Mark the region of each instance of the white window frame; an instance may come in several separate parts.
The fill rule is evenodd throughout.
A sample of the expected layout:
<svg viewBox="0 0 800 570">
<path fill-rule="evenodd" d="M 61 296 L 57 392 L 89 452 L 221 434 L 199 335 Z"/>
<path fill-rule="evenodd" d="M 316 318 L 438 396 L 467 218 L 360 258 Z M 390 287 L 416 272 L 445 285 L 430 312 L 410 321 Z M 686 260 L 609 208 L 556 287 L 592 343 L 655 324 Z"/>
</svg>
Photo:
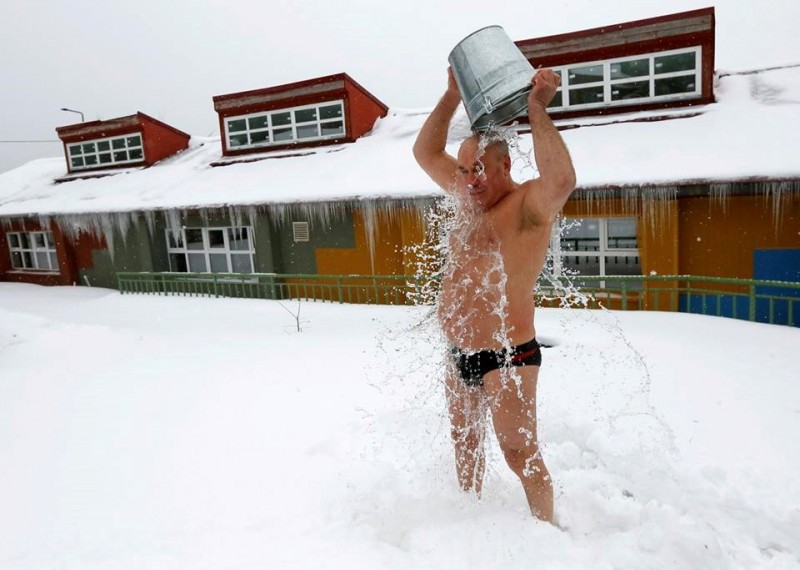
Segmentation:
<svg viewBox="0 0 800 570">
<path fill-rule="evenodd" d="M 125 164 L 142 163 L 145 159 L 144 147 L 143 143 L 144 137 L 142 132 L 138 131 L 123 135 L 111 137 L 107 137 L 67 144 L 67 159 L 71 170 L 86 170 Z M 133 150 L 141 150 L 141 158 L 121 160 L 117 160 L 114 155 L 119 152 L 125 152 L 128 157 Z M 135 136 L 139 136 L 139 145 L 128 145 L 128 139 Z M 95 144 L 95 152 L 84 152 L 83 145 Z M 108 151 L 98 149 L 98 144 L 103 142 L 108 142 L 110 147 Z M 111 162 L 100 162 L 100 154 L 110 154 Z M 87 165 L 84 157 L 93 156 L 96 162 L 93 164 Z M 123 140 L 124 148 L 114 148 L 114 141 Z M 73 158 L 79 158 L 83 159 L 84 164 L 76 166 L 73 162 Z M 79 152 L 73 155 L 72 149 L 77 147 Z"/>
<path fill-rule="evenodd" d="M 556 92 L 561 94 L 562 105 L 548 107 L 549 112 L 559 112 L 644 104 L 658 102 L 696 99 L 702 95 L 702 78 L 703 58 L 702 45 L 694 47 L 663 51 L 611 59 L 575 63 L 565 66 L 557 66 L 552 69 L 560 73 L 562 81 Z M 688 53 L 695 53 L 695 69 L 659 74 L 655 73 L 655 58 Z M 623 63 L 642 59 L 649 59 L 649 74 L 636 77 L 612 80 L 610 70 L 612 64 Z M 694 90 L 689 92 L 655 95 L 655 80 L 691 76 L 695 78 Z M 649 81 L 649 95 L 633 99 L 612 100 L 612 88 L 617 85 L 643 81 Z M 569 85 L 569 69 L 603 65 L 603 80 L 594 82 Z M 587 88 L 603 86 L 603 100 L 595 103 L 569 104 L 569 88 Z"/>
<path fill-rule="evenodd" d="M 7 232 L 7 237 L 13 270 L 52 273 L 60 273 L 55 242 L 52 231 L 33 231 L 31 232 Z M 47 267 L 42 266 L 38 257 L 43 254 Z M 29 247 L 23 247 L 23 234 L 27 237 Z M 15 262 L 15 252 L 19 255 L 20 263 Z M 42 245 L 37 244 L 37 237 L 41 237 Z M 29 254 L 28 260 L 30 264 L 26 260 L 26 253 Z M 15 240 L 17 245 L 13 245 Z"/>
<path fill-rule="evenodd" d="M 226 146 L 230 150 L 241 150 L 325 140 L 332 140 L 345 137 L 347 133 L 347 127 L 344 100 L 333 100 L 307 105 L 263 111 L 242 115 L 224 117 L 224 125 Z M 322 134 L 322 126 L 337 122 L 342 122 L 342 132 L 329 135 L 319 135 L 315 137 L 298 137 L 297 131 L 298 127 L 316 125 L 318 132 Z M 233 145 L 230 137 L 246 134 L 249 142 L 251 133 L 263 133 L 267 132 L 270 140 L 261 142 Z M 320 118 L 319 108 L 329 106 L 339 104 L 341 108 L 341 116 L 325 119 Z M 297 123 L 295 119 L 295 112 L 309 109 L 317 109 L 317 116 L 316 120 Z M 285 125 L 272 125 L 272 114 L 290 113 L 290 123 Z M 268 117 L 268 126 L 256 129 L 250 129 L 249 120 L 256 117 Z M 274 130 L 290 129 L 293 138 L 274 141 Z M 230 133 L 230 121 L 245 120 L 245 130 Z"/>
<path fill-rule="evenodd" d="M 226 254 L 227 270 L 218 274 L 232 273 L 233 263 L 230 255 L 248 255 L 250 262 L 251 271 L 246 273 L 255 273 L 254 258 L 255 251 L 253 230 L 251 226 L 223 226 L 219 227 L 184 227 L 179 232 L 180 242 L 177 246 L 173 246 L 171 242 L 175 235 L 171 229 L 166 229 L 167 249 L 170 271 L 175 272 L 183 272 L 172 266 L 172 255 L 185 255 L 186 273 L 195 273 L 190 269 L 189 254 L 204 254 L 207 271 L 201 273 L 213 273 L 210 255 L 221 254 Z M 230 233 L 246 229 L 248 236 L 248 249 L 232 249 L 230 242 Z M 186 230 L 202 230 L 203 249 L 187 249 Z M 210 247 L 209 231 L 223 231 L 224 243 L 222 247 Z"/>
<path fill-rule="evenodd" d="M 551 246 L 554 262 L 554 274 L 559 277 L 563 275 L 563 259 L 569 257 L 598 257 L 599 276 L 606 277 L 606 257 L 612 256 L 617 257 L 633 257 L 640 258 L 640 252 L 637 239 L 637 248 L 614 248 L 608 246 L 608 221 L 616 219 L 635 219 L 638 226 L 639 220 L 634 217 L 628 216 L 625 217 L 596 217 L 578 218 L 584 223 L 597 220 L 599 229 L 599 248 L 595 251 L 564 251 L 561 247 L 561 236 L 554 234 L 551 238 Z M 605 287 L 605 281 L 600 281 L 600 287 Z M 573 277 L 580 278 L 580 274 Z"/>
</svg>

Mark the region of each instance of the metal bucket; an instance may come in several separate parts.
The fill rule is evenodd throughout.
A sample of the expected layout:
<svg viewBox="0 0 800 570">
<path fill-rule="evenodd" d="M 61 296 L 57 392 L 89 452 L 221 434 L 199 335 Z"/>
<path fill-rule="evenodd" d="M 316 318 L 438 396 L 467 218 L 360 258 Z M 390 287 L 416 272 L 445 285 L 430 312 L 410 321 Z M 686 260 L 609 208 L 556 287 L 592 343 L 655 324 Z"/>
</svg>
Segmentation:
<svg viewBox="0 0 800 570">
<path fill-rule="evenodd" d="M 519 116 L 525 115 L 528 107 L 527 96 L 532 87 L 530 81 L 534 73 L 534 68 L 500 26 L 490 26 L 478 30 L 466 37 L 453 48 L 448 59 L 461 94 L 472 128 L 477 131 L 487 130 L 491 125 L 501 125 Z"/>
</svg>

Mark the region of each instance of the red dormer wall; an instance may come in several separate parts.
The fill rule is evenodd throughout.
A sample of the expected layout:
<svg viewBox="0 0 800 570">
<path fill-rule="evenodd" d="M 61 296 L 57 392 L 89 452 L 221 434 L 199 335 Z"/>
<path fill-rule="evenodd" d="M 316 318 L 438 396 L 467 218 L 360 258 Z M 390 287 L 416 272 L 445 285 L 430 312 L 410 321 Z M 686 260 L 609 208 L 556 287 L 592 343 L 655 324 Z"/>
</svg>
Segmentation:
<svg viewBox="0 0 800 570">
<path fill-rule="evenodd" d="M 189 145 L 190 135 L 185 133 L 151 117 L 142 113 L 138 113 L 143 134 L 143 140 L 145 159 L 145 165 L 149 166 L 161 160 L 186 149 Z"/>
<path fill-rule="evenodd" d="M 160 160 L 187 148 L 190 140 L 190 135 L 140 112 L 133 115 L 102 121 L 94 121 L 55 128 L 57 133 L 62 142 L 68 172 L 91 173 L 140 166 L 150 166 Z M 92 140 L 134 134 L 141 134 L 143 143 L 143 160 L 122 165 L 114 164 L 83 169 L 73 170 L 68 156 L 67 145 Z"/>
<path fill-rule="evenodd" d="M 237 156 L 281 150 L 316 147 L 327 145 L 353 142 L 371 130 L 378 118 L 386 116 L 388 107 L 345 73 L 342 73 L 308 80 L 261 89 L 217 96 L 213 98 L 215 109 L 218 113 L 222 152 L 223 156 Z M 343 136 L 333 139 L 304 142 L 292 142 L 281 145 L 274 145 L 248 149 L 229 149 L 225 135 L 225 120 L 230 117 L 326 102 L 342 99 L 344 103 L 345 131 Z"/>
<path fill-rule="evenodd" d="M 349 134 L 352 141 L 356 140 L 365 134 L 372 130 L 378 118 L 386 117 L 389 109 L 380 101 L 374 97 L 365 89 L 351 78 L 345 74 L 345 86 L 347 94 L 347 107 L 349 107 Z"/>
</svg>

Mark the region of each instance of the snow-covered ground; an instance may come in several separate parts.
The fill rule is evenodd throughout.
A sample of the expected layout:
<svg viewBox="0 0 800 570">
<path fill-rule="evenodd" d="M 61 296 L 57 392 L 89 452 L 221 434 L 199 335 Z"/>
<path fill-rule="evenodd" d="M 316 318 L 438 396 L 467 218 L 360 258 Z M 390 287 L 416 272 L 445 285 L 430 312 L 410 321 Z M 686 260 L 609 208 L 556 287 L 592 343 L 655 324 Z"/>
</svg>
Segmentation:
<svg viewBox="0 0 800 570">
<path fill-rule="evenodd" d="M 540 385 L 539 419 L 546 460 L 555 479 L 558 528 L 530 518 L 520 487 L 492 442 L 484 496 L 480 502 L 460 492 L 455 481 L 440 375 L 441 351 L 427 308 L 380 307 L 301 303 L 298 333 L 290 302 L 127 296 L 97 288 L 52 288 L 0 283 L 0 569 L 40 569 L 449 568 L 800 568 L 800 385 L 797 360 L 800 330 L 697 315 L 544 309 L 537 314 L 540 339 L 555 346 L 545 350 Z"/>
</svg>

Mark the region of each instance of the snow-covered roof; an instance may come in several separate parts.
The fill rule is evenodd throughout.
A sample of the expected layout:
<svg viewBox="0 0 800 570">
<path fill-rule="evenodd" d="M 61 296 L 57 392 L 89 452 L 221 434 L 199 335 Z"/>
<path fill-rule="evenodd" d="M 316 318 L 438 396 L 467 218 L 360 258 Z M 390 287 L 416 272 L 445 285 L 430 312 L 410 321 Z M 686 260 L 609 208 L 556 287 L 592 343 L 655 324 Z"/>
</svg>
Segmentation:
<svg viewBox="0 0 800 570">
<path fill-rule="evenodd" d="M 149 168 L 124 170 L 112 176 L 53 182 L 66 174 L 65 159 L 39 159 L 0 175 L 0 216 L 46 215 L 221 207 L 234 205 L 285 204 L 314 201 L 365 200 L 438 196 L 441 192 L 416 165 L 410 148 L 429 110 L 390 110 L 370 134 L 349 145 L 260 154 L 261 160 L 221 165 L 220 138 L 193 137 L 188 149 Z M 672 185 L 696 181 L 722 182 L 756 178 L 779 179 L 800 177 L 800 162 L 796 157 L 796 133 L 800 131 L 800 65 L 768 70 L 718 75 L 717 104 L 676 110 L 576 119 L 560 122 L 562 133 L 573 158 L 580 188 L 635 185 Z M 465 114 L 461 108 L 453 121 L 447 148 L 455 154 L 460 140 L 470 132 Z M 536 175 L 530 161 L 515 160 L 513 173 L 518 180 Z M 521 134 L 520 149 L 529 153 L 531 145 L 529 135 Z M 671 115 L 671 120 L 650 120 Z"/>
</svg>

